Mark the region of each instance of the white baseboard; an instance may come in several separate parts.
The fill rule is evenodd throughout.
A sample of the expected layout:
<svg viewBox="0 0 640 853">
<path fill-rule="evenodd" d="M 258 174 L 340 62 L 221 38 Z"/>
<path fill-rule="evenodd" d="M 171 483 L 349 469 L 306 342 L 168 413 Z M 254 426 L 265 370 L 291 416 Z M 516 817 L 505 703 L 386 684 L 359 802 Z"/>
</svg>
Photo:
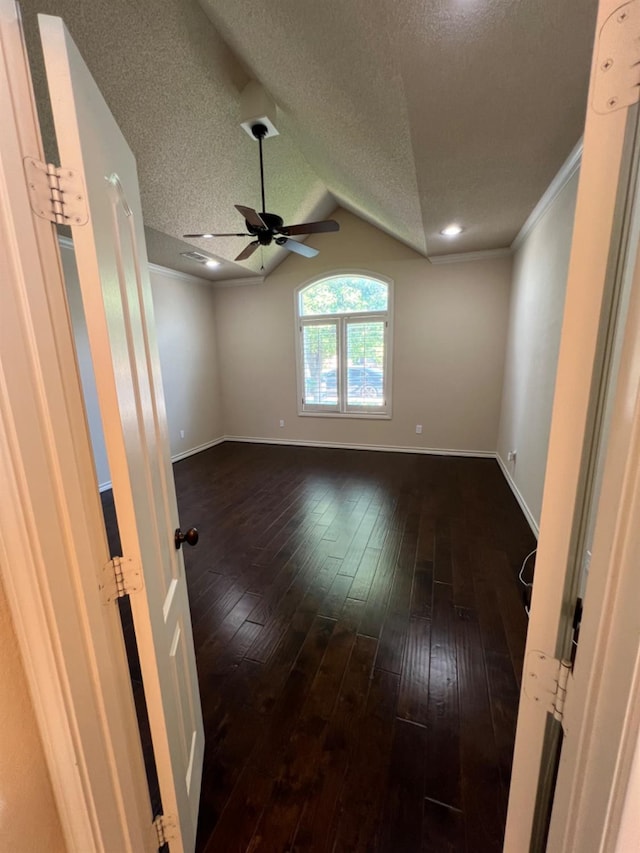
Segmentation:
<svg viewBox="0 0 640 853">
<path fill-rule="evenodd" d="M 171 462 L 173 463 L 210 448 L 224 442 L 227 438 L 223 436 L 182 452 L 171 456 Z"/>
<path fill-rule="evenodd" d="M 276 439 L 270 438 L 226 435 L 223 440 L 228 441 L 261 444 L 267 444 L 326 448 L 371 451 L 404 453 L 451 456 L 495 458 L 495 451 L 414 447 L 408 446 L 372 445 L 330 442 L 287 439 Z"/>
<path fill-rule="evenodd" d="M 176 462 L 227 441 L 245 443 L 311 447 L 400 453 L 481 458 L 495 458 L 522 511 L 537 540 L 539 533 L 539 526 L 500 455 L 494 451 L 473 450 L 449 448 L 432 448 L 385 445 L 372 445 L 287 439 L 275 439 L 271 438 L 225 435 L 216 439 L 172 456 L 170 461 Z M 99 484 L 99 491 L 103 492 L 111 488 L 111 480 Z"/>
<path fill-rule="evenodd" d="M 498 453 L 493 454 L 497 460 L 505 478 L 521 508 L 534 535 L 538 540 L 539 534 L 539 526 L 521 493 L 511 475 L 504 461 Z"/>
<path fill-rule="evenodd" d="M 220 437 L 211 441 L 189 449 L 178 454 L 171 456 L 171 462 L 174 463 L 190 456 L 208 449 L 225 441 L 225 437 Z M 112 483 L 110 480 L 99 484 L 99 492 L 101 493 L 112 488 Z"/>
</svg>

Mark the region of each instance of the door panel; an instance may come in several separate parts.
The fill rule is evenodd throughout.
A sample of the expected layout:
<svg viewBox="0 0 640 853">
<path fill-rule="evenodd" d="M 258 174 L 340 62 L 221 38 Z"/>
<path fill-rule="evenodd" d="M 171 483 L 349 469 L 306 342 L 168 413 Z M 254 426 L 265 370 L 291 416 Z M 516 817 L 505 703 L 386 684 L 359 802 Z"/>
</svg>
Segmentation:
<svg viewBox="0 0 640 853">
<path fill-rule="evenodd" d="M 179 525 L 167 434 L 164 399 L 154 326 L 153 311 L 135 161 L 96 85 L 60 19 L 41 15 L 39 20 L 57 138 L 62 164 L 81 173 L 89 208 L 89 225 L 72 227 L 79 276 L 124 557 L 142 569 L 143 589 L 130 595 L 166 823 L 172 828 L 171 850 L 194 849 L 204 745 L 204 737 L 182 552 L 174 548 L 174 531 Z"/>
<path fill-rule="evenodd" d="M 26 158 L 44 159 L 18 5 L 11 0 L 0 0 L 0 187 L 0 497 L 0 569 L 27 676 L 47 765 L 36 772 L 50 778 L 68 851 L 118 851 L 136 853 L 158 849 L 152 825 L 142 757 L 119 617 L 115 608 L 102 605 L 96 573 L 109 558 L 84 410 L 54 225 L 34 212 L 23 166 Z M 32 770 L 23 760 L 15 760 L 15 791 L 26 819 L 38 824 L 42 837 L 50 824 L 38 810 L 29 809 Z M 4 796 L 0 847 L 4 850 L 25 849 L 29 842 L 12 846 L 3 829 L 14 816 Z M 25 759 L 16 743 L 18 759 Z"/>
</svg>

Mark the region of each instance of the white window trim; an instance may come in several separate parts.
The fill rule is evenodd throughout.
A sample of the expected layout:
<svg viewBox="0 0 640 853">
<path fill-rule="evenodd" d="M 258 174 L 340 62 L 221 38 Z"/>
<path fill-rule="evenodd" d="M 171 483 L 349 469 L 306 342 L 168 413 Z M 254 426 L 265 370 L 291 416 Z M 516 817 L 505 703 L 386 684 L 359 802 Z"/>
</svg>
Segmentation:
<svg viewBox="0 0 640 853">
<path fill-rule="evenodd" d="M 294 292 L 294 299 L 297 411 L 300 417 L 351 419 L 391 420 L 392 416 L 392 388 L 394 283 L 392 279 L 382 274 L 368 270 L 358 269 L 337 269 L 315 276 L 300 284 Z M 340 411 L 338 407 L 329 409 L 325 406 L 316 409 L 304 404 L 304 379 L 303 372 L 302 325 L 319 324 L 338 321 L 338 358 L 340 364 L 342 348 L 345 344 L 344 338 L 345 320 L 366 320 L 366 318 L 376 319 L 384 318 L 387 323 L 385 342 L 384 379 L 384 411 L 372 411 L 371 407 L 351 408 L 347 411 Z M 386 285 L 388 289 L 387 312 L 356 312 L 349 314 L 335 314 L 300 316 L 300 294 L 308 287 L 321 281 L 342 276 L 363 277 L 378 281 Z"/>
</svg>

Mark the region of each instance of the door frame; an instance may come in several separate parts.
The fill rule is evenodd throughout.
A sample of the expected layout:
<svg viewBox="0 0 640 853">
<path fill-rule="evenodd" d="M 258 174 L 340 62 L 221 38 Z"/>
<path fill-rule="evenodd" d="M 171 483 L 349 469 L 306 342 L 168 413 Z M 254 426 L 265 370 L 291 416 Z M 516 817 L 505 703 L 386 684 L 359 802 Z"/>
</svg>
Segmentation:
<svg viewBox="0 0 640 853">
<path fill-rule="evenodd" d="M 0 472 L 4 491 L 0 507 L 0 564 L 40 729 L 61 820 L 69 850 L 156 849 L 151 833 L 150 812 L 145 816 L 146 783 L 121 633 L 115 608 L 103 606 L 87 564 L 97 572 L 108 557 L 54 226 L 32 214 L 22 170 L 23 156 L 43 157 L 34 115 L 23 107 L 32 102 L 26 58 L 14 50 L 20 29 L 16 3 L 0 0 L 0 40 L 8 59 L 0 74 L 11 73 L 9 103 L 0 104 L 6 121 L 0 140 L 0 263 L 15 321 L 11 339 L 13 353 L 0 349 Z M 583 251 L 572 254 L 556 393 L 528 649 L 543 648 L 556 633 L 566 601 L 557 573 L 566 569 L 589 410 L 590 389 L 608 257 L 608 237 L 615 208 L 615 184 L 608 177 L 621 161 L 625 110 L 592 120 L 586 130 L 575 231 Z M 512 787 L 505 850 L 527 850 L 540 761 L 523 734 L 527 719 L 540 731 L 547 717 L 523 698 L 519 715 L 515 765 L 519 778 Z M 628 491 L 608 522 L 615 531 L 623 558 L 616 579 L 615 605 L 624 605 L 623 584 L 630 576 L 631 517 L 637 512 L 638 486 L 627 469 L 616 468 Z M 613 801 L 598 832 L 614 839 L 633 747 L 633 717 L 629 714 L 617 745 Z M 590 770 L 581 782 L 573 775 L 587 805 L 594 774 Z M 605 0 L 600 5 L 599 24 L 617 5 Z M 637 419 L 629 434 L 637 454 Z M 637 678 L 629 687 L 629 701 L 638 693 Z M 605 696 L 602 682 L 593 692 L 594 700 Z M 603 614 L 597 627 L 606 627 Z"/>
<path fill-rule="evenodd" d="M 99 590 L 100 569 L 110 560 L 67 303 L 55 226 L 32 211 L 23 166 L 25 156 L 44 159 L 17 3 L 12 0 L 0 0 L 0 105 L 4 119 L 0 143 L 0 277 L 3 282 L 0 343 L 0 480 L 3 484 L 0 506 L 0 566 L 64 835 L 69 850 L 98 851 L 156 851 L 159 843 L 153 824 L 140 739 L 117 604 L 104 605 Z"/>
<path fill-rule="evenodd" d="M 632 277 L 629 304 L 606 452 L 580 640 L 565 711 L 565 736 L 560 761 L 549 835 L 549 851 L 573 848 L 585 852 L 616 849 L 640 724 L 640 576 L 637 563 L 640 546 L 640 256 L 637 239 L 638 223 L 632 256 L 628 259 L 627 274 Z M 634 809 L 636 833 L 640 834 L 640 818 Z M 637 197 L 635 215 L 637 221 L 640 213 Z"/>
<path fill-rule="evenodd" d="M 637 107 L 618 109 L 604 115 L 593 110 L 594 81 L 600 69 L 596 61 L 597 37 L 604 23 L 620 5 L 619 0 L 600 0 L 585 132 L 547 462 L 535 580 L 525 658 L 525 669 L 532 653 L 538 650 L 553 658 L 568 657 L 571 641 L 570 629 L 577 591 L 577 531 L 584 508 L 586 472 L 600 435 L 593 433 L 600 379 L 599 370 L 603 334 L 602 323 L 607 318 L 609 293 L 624 251 L 625 212 L 620 203 L 629 191 L 629 116 Z M 543 849 L 544 831 L 536 805 L 543 775 L 552 782 L 554 767 L 543 767 L 544 746 L 550 719 L 542 704 L 528 698 L 523 689 L 520 700 L 504 849 L 509 853 Z M 607 649 L 601 644 L 610 628 L 611 609 L 601 606 L 605 595 L 616 597 L 616 583 L 631 581 L 631 565 L 611 565 L 612 555 L 599 552 L 597 559 L 592 559 L 581 631 L 581 680 L 609 662 Z M 557 841 L 575 815 L 563 809 L 563 801 L 583 802 L 600 769 L 569 758 L 577 730 L 603 700 L 602 685 L 590 678 L 590 686 L 577 713 L 584 718 L 578 724 L 574 716 L 562 747 L 562 771 L 554 794 L 548 850 L 565 850 Z M 602 531 L 608 514 L 609 523 L 624 531 L 634 510 L 631 495 L 624 502 L 614 501 L 597 513 L 596 528 Z M 575 848 L 596 851 L 605 831 L 602 813 L 592 799 L 592 815 L 601 814 L 602 821 L 593 821 L 587 847 Z M 630 747 L 621 731 L 608 742 L 608 747 L 626 763 Z M 612 427 L 608 436 L 608 459 L 623 452 L 621 443 L 630 441 Z M 584 651 L 588 635 L 600 637 L 593 650 L 599 652 L 589 661 Z M 624 705 L 632 698 L 625 686 L 617 685 L 617 696 Z M 624 635 L 618 651 L 628 656 L 633 650 Z M 575 677 L 571 678 L 568 696 L 575 692 Z M 602 485 L 613 473 L 605 470 Z"/>
<path fill-rule="evenodd" d="M 640 110 L 636 104 L 628 112 L 628 135 L 630 146 L 630 168 L 623 170 L 629 177 L 621 223 L 620 249 L 616 273 L 618 306 L 610 328 L 610 379 L 602 390 L 602 445 L 599 451 L 600 485 L 594 500 L 595 521 L 583 615 L 575 664 L 567 694 L 564 725 L 565 732 L 551 817 L 549 850 L 565 850 L 571 844 L 581 851 L 613 850 L 617 843 L 640 730 L 640 576 L 637 563 L 640 544 Z M 640 844 L 640 817 L 636 805 L 628 814 Z"/>
</svg>

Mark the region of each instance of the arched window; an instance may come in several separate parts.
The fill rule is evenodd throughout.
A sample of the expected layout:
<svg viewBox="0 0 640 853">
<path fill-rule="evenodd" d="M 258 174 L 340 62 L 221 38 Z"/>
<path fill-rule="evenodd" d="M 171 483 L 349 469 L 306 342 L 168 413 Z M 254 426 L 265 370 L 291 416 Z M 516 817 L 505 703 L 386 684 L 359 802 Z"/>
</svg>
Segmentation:
<svg viewBox="0 0 640 853">
<path fill-rule="evenodd" d="M 391 283 L 368 275 L 349 273 L 326 277 L 300 288 L 297 294 L 297 313 L 299 333 L 299 355 L 300 413 L 370 416 L 390 416 L 389 344 L 390 334 Z"/>
</svg>

